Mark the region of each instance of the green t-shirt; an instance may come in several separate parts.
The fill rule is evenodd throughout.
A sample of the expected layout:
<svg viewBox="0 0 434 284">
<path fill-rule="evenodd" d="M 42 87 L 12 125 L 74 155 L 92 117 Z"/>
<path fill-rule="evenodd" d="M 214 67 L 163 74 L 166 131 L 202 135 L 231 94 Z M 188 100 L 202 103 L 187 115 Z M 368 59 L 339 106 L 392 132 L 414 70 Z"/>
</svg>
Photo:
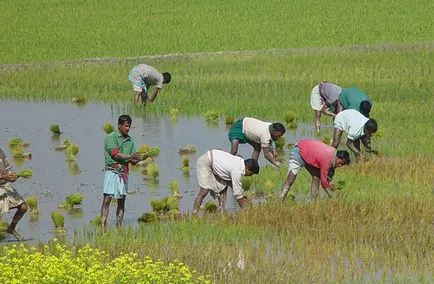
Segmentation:
<svg viewBox="0 0 434 284">
<path fill-rule="evenodd" d="M 134 142 L 130 136 L 126 136 L 125 140 L 119 132 L 120 131 L 115 130 L 106 136 L 104 140 L 104 157 L 106 165 L 111 165 L 117 163 L 124 164 L 128 162 L 127 160 L 119 160 L 117 161 L 112 158 L 110 154 L 113 150 L 117 150 L 124 154 L 130 155 L 135 152 L 136 152 L 136 148 Z"/>
<path fill-rule="evenodd" d="M 349 109 L 353 109 L 359 111 L 360 111 L 360 105 L 362 101 L 369 101 L 372 105 L 372 103 L 367 95 L 359 89 L 357 88 L 344 88 L 341 93 L 339 97 L 339 101 L 342 106 L 344 110 Z"/>
</svg>

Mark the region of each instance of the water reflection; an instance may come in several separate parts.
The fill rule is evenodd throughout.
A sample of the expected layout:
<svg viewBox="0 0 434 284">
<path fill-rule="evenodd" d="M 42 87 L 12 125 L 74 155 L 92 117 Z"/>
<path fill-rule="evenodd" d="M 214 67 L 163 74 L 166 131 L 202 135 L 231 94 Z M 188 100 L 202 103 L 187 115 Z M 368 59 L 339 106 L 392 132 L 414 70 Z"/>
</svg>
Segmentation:
<svg viewBox="0 0 434 284">
<path fill-rule="evenodd" d="M 25 168 L 33 168 L 33 177 L 29 179 L 19 179 L 16 183 L 16 188 L 23 196 L 38 195 L 40 215 L 36 218 L 26 215 L 18 226 L 24 235 L 39 240 L 47 240 L 53 237 L 49 232 L 53 227 L 50 216 L 51 212 L 57 210 L 56 206 L 72 192 L 79 192 L 84 195 L 81 210 L 73 214 L 65 214 L 66 235 L 70 235 L 75 228 L 80 228 L 99 214 L 101 204 L 104 160 L 103 155 L 103 143 L 105 134 L 101 127 L 107 122 L 115 124 L 123 108 L 115 106 L 88 104 L 79 109 L 74 105 L 50 103 L 1 102 L 0 111 L 8 120 L 0 120 L 0 148 L 7 149 L 8 139 L 14 136 L 20 137 L 25 141 L 31 142 L 32 160 L 15 161 L 15 171 Z M 228 129 L 224 121 L 208 124 L 202 116 L 196 118 L 177 116 L 176 124 L 169 118 L 154 118 L 146 114 L 140 117 L 133 117 L 132 127 L 130 133 L 137 145 L 145 144 L 160 147 L 160 154 L 152 161 L 158 166 L 159 172 L 158 180 L 145 180 L 142 174 L 143 167 L 139 166 L 131 169 L 129 183 L 129 191 L 137 194 L 128 195 L 126 200 L 125 225 L 136 224 L 138 217 L 151 210 L 150 199 L 161 198 L 169 195 L 168 183 L 174 179 L 179 183 L 180 201 L 180 212 L 190 211 L 197 189 L 195 162 L 200 155 L 213 148 L 230 150 L 230 144 L 227 137 Z M 80 148 L 76 162 L 65 162 L 65 154 L 54 150 L 61 140 L 74 141 Z M 285 133 L 286 143 L 292 143 L 301 138 L 313 135 L 313 127 L 299 125 L 298 130 Z M 183 169 L 182 157 L 179 153 L 179 149 L 190 144 L 195 147 L 196 152 L 188 155 L 189 159 L 188 168 Z M 59 136 L 53 138 L 47 125 L 58 124 L 63 133 Z M 252 149 L 249 145 L 240 145 L 239 154 L 244 157 L 250 157 Z M 228 193 L 227 209 L 232 210 L 239 207 Z M 113 226 L 116 206 L 110 206 L 109 226 Z M 12 217 L 13 211 L 4 215 L 4 219 Z M 262 166 L 267 163 L 261 156 L 259 161 Z M 10 121 L 14 121 L 14 127 L 10 129 Z M 212 199 L 208 196 L 203 204 Z"/>
</svg>

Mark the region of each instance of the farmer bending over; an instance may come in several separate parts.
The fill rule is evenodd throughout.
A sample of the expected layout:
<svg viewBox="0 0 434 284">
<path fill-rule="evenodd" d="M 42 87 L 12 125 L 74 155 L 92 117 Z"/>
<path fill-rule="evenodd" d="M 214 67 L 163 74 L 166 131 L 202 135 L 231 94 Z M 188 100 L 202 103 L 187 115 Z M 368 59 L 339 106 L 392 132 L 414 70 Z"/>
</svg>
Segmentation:
<svg viewBox="0 0 434 284">
<path fill-rule="evenodd" d="M 235 122 L 233 126 L 230 128 L 228 136 L 231 143 L 231 154 L 236 155 L 238 150 L 238 145 L 248 143 L 254 148 L 251 158 L 257 161 L 262 148 L 264 153 L 264 157 L 272 164 L 279 167 L 281 163 L 275 159 L 272 152 L 270 149 L 272 142 L 284 135 L 285 131 L 285 127 L 280 123 L 274 123 L 264 122 L 254 118 L 246 117 Z"/>
<path fill-rule="evenodd" d="M 137 153 L 134 141 L 128 134 L 132 120 L 129 115 L 121 115 L 118 119 L 118 130 L 111 133 L 106 136 L 104 142 L 105 173 L 104 177 L 103 194 L 103 200 L 101 208 L 102 228 L 106 230 L 110 203 L 112 198 L 117 199 L 116 224 L 119 228 L 122 224 L 126 195 L 128 191 L 129 163 L 134 165 L 148 157 L 143 154 Z"/>
<path fill-rule="evenodd" d="M 248 201 L 246 197 L 243 196 L 244 191 L 241 184 L 241 178 L 244 176 L 250 176 L 254 174 L 258 174 L 260 169 L 257 161 L 252 159 L 243 160 L 242 158 L 231 154 L 221 150 L 210 150 L 200 157 L 198 159 L 196 163 L 197 179 L 199 186 L 199 192 L 193 204 L 193 214 L 196 214 L 200 207 L 204 198 L 210 191 L 213 198 L 218 197 L 219 201 L 219 210 L 224 210 L 227 190 L 228 186 L 232 187 L 233 193 L 240 207 L 243 208 L 248 205 Z"/>
<path fill-rule="evenodd" d="M 133 87 L 135 93 L 134 100 L 134 104 L 138 103 L 139 95 L 141 98 L 141 103 L 145 104 L 148 102 L 154 102 L 159 92 L 163 87 L 163 84 L 168 84 L 171 80 L 171 74 L 167 72 L 161 73 L 152 67 L 148 65 L 144 64 L 140 64 L 133 67 L 130 72 L 128 78 Z M 148 90 L 150 86 L 155 86 L 152 96 L 148 98 Z"/>
<path fill-rule="evenodd" d="M 350 158 L 347 151 L 338 151 L 334 148 L 327 145 L 320 141 L 313 139 L 305 139 L 297 142 L 297 144 L 292 147 L 289 157 L 289 168 L 286 180 L 280 191 L 280 198 L 284 200 L 291 186 L 297 177 L 299 170 L 304 166 L 312 176 L 311 191 L 312 200 L 316 198 L 318 193 L 319 184 L 321 181 L 321 185 L 325 192 L 331 197 L 335 187 L 331 180 L 334 174 L 335 168 L 350 164 Z"/>
<path fill-rule="evenodd" d="M 2 149 L 0 149 L 0 215 L 9 211 L 13 209 L 17 209 L 9 226 L 7 227 L 6 232 L 12 235 L 19 241 L 23 241 L 22 237 L 16 230 L 16 226 L 28 209 L 28 207 L 24 200 L 21 196 L 15 189 L 11 184 L 17 180 L 16 174 L 13 171 L 8 159 Z"/>
<path fill-rule="evenodd" d="M 333 141 L 331 145 L 332 147 L 337 148 L 339 145 L 341 138 L 343 132 L 347 132 L 347 140 L 346 144 L 349 149 L 354 153 L 358 161 L 364 158 L 361 152 L 360 147 L 360 139 L 369 153 L 371 152 L 379 156 L 379 152 L 371 149 L 371 138 L 373 134 L 377 132 L 377 123 L 374 119 L 370 119 L 366 117 L 359 112 L 352 109 L 342 111 L 342 112 L 337 115 L 334 122 Z"/>
<path fill-rule="evenodd" d="M 312 89 L 311 94 L 311 106 L 314 111 L 314 121 L 317 133 L 320 131 L 320 121 L 321 113 L 333 117 L 342 110 L 342 108 L 339 103 L 339 97 L 341 93 L 342 89 L 340 86 L 325 81 L 321 82 Z"/>
<path fill-rule="evenodd" d="M 372 105 L 370 98 L 363 92 L 357 88 L 344 88 L 341 93 L 339 97 L 339 102 L 344 110 L 353 109 L 358 111 L 366 117 L 369 118 Z"/>
</svg>

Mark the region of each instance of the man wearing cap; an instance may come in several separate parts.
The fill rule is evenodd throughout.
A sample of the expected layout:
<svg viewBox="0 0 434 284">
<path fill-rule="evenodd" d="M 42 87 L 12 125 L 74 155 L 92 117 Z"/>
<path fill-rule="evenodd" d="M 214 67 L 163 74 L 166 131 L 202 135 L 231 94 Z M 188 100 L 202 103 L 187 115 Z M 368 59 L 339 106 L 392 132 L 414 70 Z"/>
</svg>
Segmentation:
<svg viewBox="0 0 434 284">
<path fill-rule="evenodd" d="M 316 198 L 318 193 L 319 183 L 320 183 L 325 192 L 331 197 L 331 192 L 334 192 L 335 187 L 331 180 L 334 174 L 335 168 L 350 164 L 350 158 L 348 152 L 343 150 L 338 151 L 334 148 L 327 145 L 320 141 L 313 139 L 304 139 L 297 142 L 297 144 L 292 147 L 289 157 L 289 168 L 286 180 L 280 191 L 280 198 L 284 200 L 291 186 L 295 180 L 301 168 L 305 167 L 312 176 L 311 191 L 312 200 Z"/>
<path fill-rule="evenodd" d="M 219 209 L 224 210 L 226 196 L 228 185 L 232 188 L 234 197 L 235 197 L 240 207 L 243 208 L 248 205 L 248 199 L 243 195 L 244 191 L 242 187 L 241 180 L 242 176 L 249 176 L 259 173 L 259 166 L 257 161 L 252 159 L 243 160 L 242 158 L 231 154 L 221 150 L 210 150 L 197 159 L 196 165 L 197 179 L 199 186 L 199 192 L 194 202 L 192 214 L 196 214 L 200 207 L 206 195 L 210 192 L 213 197 L 218 197 L 219 201 Z"/>
<path fill-rule="evenodd" d="M 329 82 L 323 81 L 318 84 L 312 89 L 311 94 L 311 106 L 314 111 L 314 121 L 317 133 L 320 131 L 320 121 L 321 113 L 333 117 L 342 110 L 342 108 L 339 103 L 339 98 L 342 88 L 335 84 Z"/>
<path fill-rule="evenodd" d="M 333 141 L 331 145 L 332 147 L 336 148 L 339 146 L 342 134 L 345 132 L 347 133 L 347 140 L 346 144 L 349 149 L 353 152 L 358 160 L 363 160 L 363 156 L 360 149 L 360 139 L 369 153 L 370 151 L 378 156 L 379 152 L 375 150 L 371 149 L 371 138 L 374 133 L 376 133 L 378 128 L 377 123 L 374 119 L 370 119 L 361 114 L 359 111 L 353 109 L 349 109 L 341 112 L 337 115 L 334 121 Z"/>
<path fill-rule="evenodd" d="M 273 141 L 274 141 L 283 136 L 286 130 L 283 124 L 279 123 L 264 122 L 254 118 L 246 117 L 235 122 L 230 129 L 228 136 L 231 143 L 231 154 L 236 156 L 238 149 L 238 145 L 248 143 L 254 148 L 251 158 L 257 160 L 262 149 L 264 153 L 264 158 L 268 160 L 272 164 L 278 167 L 280 166 L 280 162 L 275 159 L 271 150 Z"/>
<path fill-rule="evenodd" d="M 134 104 L 138 103 L 138 101 L 140 95 L 142 104 L 146 104 L 148 102 L 154 102 L 159 92 L 163 88 L 163 84 L 168 84 L 171 80 L 171 74 L 167 72 L 161 73 L 151 66 L 144 64 L 138 64 L 132 68 L 129 74 L 128 78 L 132 86 L 135 93 L 134 100 Z M 148 91 L 150 86 L 154 86 L 154 90 L 151 96 L 148 99 Z"/>
<path fill-rule="evenodd" d="M 341 93 L 339 97 L 339 102 L 344 110 L 353 109 L 358 111 L 366 117 L 369 118 L 372 105 L 370 98 L 362 91 L 357 88 L 344 88 Z"/>
</svg>

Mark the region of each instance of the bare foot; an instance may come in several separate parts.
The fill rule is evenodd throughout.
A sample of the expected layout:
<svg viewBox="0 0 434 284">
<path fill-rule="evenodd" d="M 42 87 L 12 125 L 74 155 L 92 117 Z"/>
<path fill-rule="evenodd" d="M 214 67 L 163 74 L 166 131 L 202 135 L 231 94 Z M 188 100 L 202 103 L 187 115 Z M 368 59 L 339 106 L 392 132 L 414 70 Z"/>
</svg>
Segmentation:
<svg viewBox="0 0 434 284">
<path fill-rule="evenodd" d="M 24 239 L 16 230 L 9 230 L 8 228 L 7 233 L 8 233 L 14 236 L 17 240 L 21 242 L 25 240 Z"/>
</svg>

